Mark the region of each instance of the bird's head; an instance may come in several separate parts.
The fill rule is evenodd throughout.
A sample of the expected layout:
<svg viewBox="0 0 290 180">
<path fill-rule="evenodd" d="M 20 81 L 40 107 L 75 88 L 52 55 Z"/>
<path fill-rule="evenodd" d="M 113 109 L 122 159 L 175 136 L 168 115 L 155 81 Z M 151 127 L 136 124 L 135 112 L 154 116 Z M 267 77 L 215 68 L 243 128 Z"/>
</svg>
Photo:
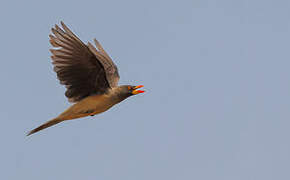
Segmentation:
<svg viewBox="0 0 290 180">
<path fill-rule="evenodd" d="M 143 86 L 143 85 L 134 86 L 130 85 L 123 85 L 118 88 L 120 93 L 121 94 L 126 96 L 127 97 L 134 95 L 141 94 L 139 93 L 143 93 L 146 91 L 140 90 L 137 89 L 144 87 Z"/>
<path fill-rule="evenodd" d="M 130 85 L 123 85 L 116 88 L 117 89 L 112 89 L 111 93 L 115 94 L 118 98 L 117 98 L 120 102 L 129 97 L 133 95 L 137 95 L 138 94 L 146 92 L 142 90 L 138 90 L 138 89 L 143 87 L 143 85 L 134 86 Z"/>
</svg>

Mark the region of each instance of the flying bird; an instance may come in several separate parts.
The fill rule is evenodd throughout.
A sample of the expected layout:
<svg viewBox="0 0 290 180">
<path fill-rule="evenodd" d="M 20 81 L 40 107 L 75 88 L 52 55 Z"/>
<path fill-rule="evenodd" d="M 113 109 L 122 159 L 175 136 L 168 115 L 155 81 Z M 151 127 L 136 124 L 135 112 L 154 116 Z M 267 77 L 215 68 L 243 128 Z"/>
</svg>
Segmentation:
<svg viewBox="0 0 290 180">
<path fill-rule="evenodd" d="M 71 103 L 75 103 L 55 118 L 30 131 L 27 135 L 30 135 L 44 129 L 54 125 L 63 121 L 89 116 L 92 116 L 106 111 L 113 106 L 131 96 L 145 92 L 142 90 L 137 90 L 144 85 L 133 86 L 131 85 L 124 85 L 118 86 L 119 76 L 117 67 L 98 41 L 94 38 L 95 48 L 89 41 L 86 46 L 62 21 L 61 23 L 62 29 L 57 25 L 51 29 L 52 33 L 49 35 L 51 44 L 54 48 L 50 50 L 52 54 L 51 58 L 54 69 L 60 82 L 60 84 L 65 85 L 66 89 L 65 95 Z"/>
</svg>

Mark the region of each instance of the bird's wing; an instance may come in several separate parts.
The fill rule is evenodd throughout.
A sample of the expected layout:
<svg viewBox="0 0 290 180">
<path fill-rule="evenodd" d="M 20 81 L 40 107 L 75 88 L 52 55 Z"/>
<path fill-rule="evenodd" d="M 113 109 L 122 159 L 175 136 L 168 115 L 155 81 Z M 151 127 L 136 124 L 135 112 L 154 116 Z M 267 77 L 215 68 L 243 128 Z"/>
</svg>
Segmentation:
<svg viewBox="0 0 290 180">
<path fill-rule="evenodd" d="M 54 66 L 54 70 L 57 74 L 58 80 L 59 78 L 61 84 L 65 85 L 67 89 L 65 94 L 70 102 L 76 102 L 88 96 L 95 94 L 100 94 L 104 93 L 108 89 L 117 86 L 119 78 L 118 71 L 116 66 L 108 55 L 104 50 L 100 44 L 95 40 L 98 51 L 94 46 L 89 43 L 87 47 L 83 42 L 61 21 L 62 29 L 57 25 L 52 30 L 52 34 L 49 35 L 51 45 L 56 48 L 50 50 L 52 54 L 52 62 Z"/>
</svg>

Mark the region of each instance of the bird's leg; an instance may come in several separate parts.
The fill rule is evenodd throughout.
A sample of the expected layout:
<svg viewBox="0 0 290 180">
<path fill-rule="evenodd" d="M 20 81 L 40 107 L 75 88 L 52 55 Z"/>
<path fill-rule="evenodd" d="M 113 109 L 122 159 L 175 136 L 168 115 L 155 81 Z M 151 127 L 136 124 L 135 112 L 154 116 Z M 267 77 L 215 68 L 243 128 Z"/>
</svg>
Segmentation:
<svg viewBox="0 0 290 180">
<path fill-rule="evenodd" d="M 85 114 L 90 114 L 94 112 L 94 110 L 88 110 L 86 111 L 82 112 Z M 95 115 L 90 115 L 93 116 Z"/>
</svg>

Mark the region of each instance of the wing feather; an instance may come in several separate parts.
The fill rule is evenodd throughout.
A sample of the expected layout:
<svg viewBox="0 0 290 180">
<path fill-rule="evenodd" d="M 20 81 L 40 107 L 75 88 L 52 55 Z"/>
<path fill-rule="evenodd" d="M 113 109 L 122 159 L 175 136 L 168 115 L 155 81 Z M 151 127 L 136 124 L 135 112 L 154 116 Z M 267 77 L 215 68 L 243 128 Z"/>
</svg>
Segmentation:
<svg viewBox="0 0 290 180">
<path fill-rule="evenodd" d="M 101 45 L 94 40 L 98 50 L 90 43 L 86 46 L 62 21 L 61 23 L 62 29 L 57 24 L 52 30 L 52 34 L 49 35 L 51 45 L 57 49 L 50 49 L 52 54 L 51 58 L 54 69 L 61 84 L 65 85 L 67 89 L 65 93 L 70 102 L 76 102 L 88 96 L 95 94 L 101 94 L 106 92 L 110 88 L 117 86 L 119 78 L 118 71 L 116 66 L 108 55 L 104 50 Z"/>
</svg>

